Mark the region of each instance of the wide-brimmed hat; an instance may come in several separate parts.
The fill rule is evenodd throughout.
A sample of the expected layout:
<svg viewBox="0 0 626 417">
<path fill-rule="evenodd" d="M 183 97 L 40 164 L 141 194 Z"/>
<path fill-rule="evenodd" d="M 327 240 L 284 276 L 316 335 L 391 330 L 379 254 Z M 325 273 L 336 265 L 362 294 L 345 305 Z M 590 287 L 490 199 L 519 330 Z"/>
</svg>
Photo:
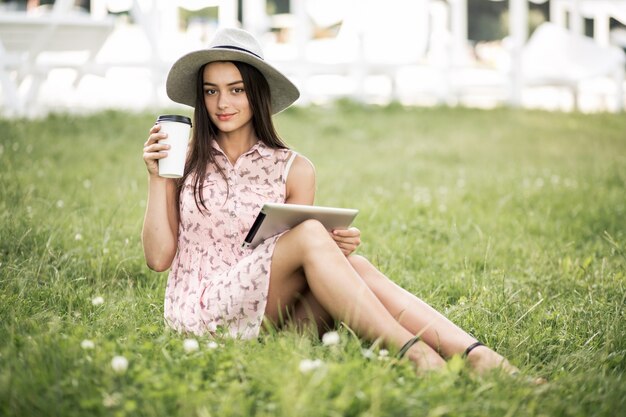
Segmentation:
<svg viewBox="0 0 626 417">
<path fill-rule="evenodd" d="M 272 113 L 278 113 L 292 104 L 299 96 L 299 92 L 296 86 L 284 75 L 264 60 L 261 46 L 257 40 L 247 31 L 235 28 L 226 28 L 218 30 L 207 48 L 189 53 L 183 56 L 174 63 L 168 74 L 166 85 L 167 94 L 173 101 L 195 107 L 197 90 L 197 74 L 201 67 L 209 62 L 220 61 L 235 61 L 247 63 L 260 71 L 265 77 L 269 85 L 271 96 Z"/>
</svg>

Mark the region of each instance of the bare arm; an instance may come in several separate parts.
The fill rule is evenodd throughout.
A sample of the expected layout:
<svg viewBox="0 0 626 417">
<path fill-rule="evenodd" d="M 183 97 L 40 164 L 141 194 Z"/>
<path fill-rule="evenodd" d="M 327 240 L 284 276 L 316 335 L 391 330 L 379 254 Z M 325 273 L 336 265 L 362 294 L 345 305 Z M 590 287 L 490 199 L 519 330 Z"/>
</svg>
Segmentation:
<svg viewBox="0 0 626 417">
<path fill-rule="evenodd" d="M 176 180 L 159 177 L 157 160 L 167 155 L 159 151 L 166 151 L 170 146 L 158 143 L 158 140 L 165 138 L 165 134 L 159 133 L 160 126 L 155 124 L 150 131 L 150 135 L 144 146 L 143 158 L 149 174 L 149 182 L 148 199 L 142 231 L 142 239 L 145 259 L 148 266 L 155 271 L 163 271 L 169 268 L 177 250 L 178 212 L 176 201 Z"/>
<path fill-rule="evenodd" d="M 288 174 L 286 186 L 286 203 L 295 204 L 311 205 L 314 203 L 316 183 L 315 172 L 314 166 L 308 159 L 301 155 L 297 155 L 294 160 Z"/>
<path fill-rule="evenodd" d="M 315 181 L 315 171 L 313 165 L 309 160 L 299 154 L 292 164 L 287 180 L 287 193 L 286 202 L 294 204 L 307 204 L 312 205 L 314 202 L 316 182 Z M 360 230 L 355 227 L 350 227 L 349 229 L 341 230 L 335 230 L 330 234 L 346 257 L 354 252 L 361 243 L 360 235 Z"/>
</svg>

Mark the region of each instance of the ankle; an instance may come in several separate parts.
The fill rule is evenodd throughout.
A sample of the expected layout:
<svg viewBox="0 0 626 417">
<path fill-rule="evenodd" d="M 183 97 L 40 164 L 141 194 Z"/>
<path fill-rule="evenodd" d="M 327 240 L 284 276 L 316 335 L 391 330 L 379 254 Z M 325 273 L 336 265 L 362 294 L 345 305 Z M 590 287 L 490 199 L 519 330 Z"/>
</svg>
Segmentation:
<svg viewBox="0 0 626 417">
<path fill-rule="evenodd" d="M 485 358 L 492 354 L 496 354 L 486 346 L 481 345 L 477 346 L 464 356 L 470 365 L 474 365 L 478 363 Z"/>
</svg>

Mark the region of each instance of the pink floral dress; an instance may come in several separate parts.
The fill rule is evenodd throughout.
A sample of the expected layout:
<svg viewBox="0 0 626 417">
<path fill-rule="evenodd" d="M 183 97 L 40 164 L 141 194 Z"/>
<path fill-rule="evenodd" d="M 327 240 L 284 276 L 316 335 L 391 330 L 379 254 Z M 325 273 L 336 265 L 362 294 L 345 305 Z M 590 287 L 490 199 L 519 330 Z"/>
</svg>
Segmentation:
<svg viewBox="0 0 626 417">
<path fill-rule="evenodd" d="M 296 153 L 287 149 L 272 149 L 259 141 L 232 165 L 224 153 L 214 141 L 213 150 L 216 161 L 224 168 L 227 182 L 212 163 L 208 168 L 204 184 L 203 197 L 208 210 L 201 213 L 195 203 L 191 178 L 187 179 L 181 193 L 180 204 L 180 221 L 178 235 L 178 249 L 169 274 L 165 297 L 164 314 L 166 322 L 177 331 L 199 334 L 213 333 L 219 330 L 230 336 L 247 339 L 257 337 L 263 320 L 269 284 L 271 259 L 278 236 L 268 239 L 253 249 L 242 247 L 243 240 L 264 202 L 284 202 L 286 197 L 286 176 Z"/>
</svg>

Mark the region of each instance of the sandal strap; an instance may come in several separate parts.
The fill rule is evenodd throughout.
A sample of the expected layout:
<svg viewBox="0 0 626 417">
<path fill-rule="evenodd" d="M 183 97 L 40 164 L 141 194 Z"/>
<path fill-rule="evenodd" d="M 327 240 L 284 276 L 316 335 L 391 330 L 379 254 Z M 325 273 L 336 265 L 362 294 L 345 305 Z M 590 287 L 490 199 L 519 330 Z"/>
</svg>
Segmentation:
<svg viewBox="0 0 626 417">
<path fill-rule="evenodd" d="M 420 341 L 420 337 L 421 336 L 417 335 L 413 337 L 402 346 L 398 353 L 398 358 L 402 358 L 411 347 L 419 341 Z"/>
<path fill-rule="evenodd" d="M 481 346 L 485 346 L 482 342 L 478 341 L 467 347 L 462 356 L 464 357 L 462 358 L 467 358 L 470 352 L 477 347 Z"/>
</svg>

